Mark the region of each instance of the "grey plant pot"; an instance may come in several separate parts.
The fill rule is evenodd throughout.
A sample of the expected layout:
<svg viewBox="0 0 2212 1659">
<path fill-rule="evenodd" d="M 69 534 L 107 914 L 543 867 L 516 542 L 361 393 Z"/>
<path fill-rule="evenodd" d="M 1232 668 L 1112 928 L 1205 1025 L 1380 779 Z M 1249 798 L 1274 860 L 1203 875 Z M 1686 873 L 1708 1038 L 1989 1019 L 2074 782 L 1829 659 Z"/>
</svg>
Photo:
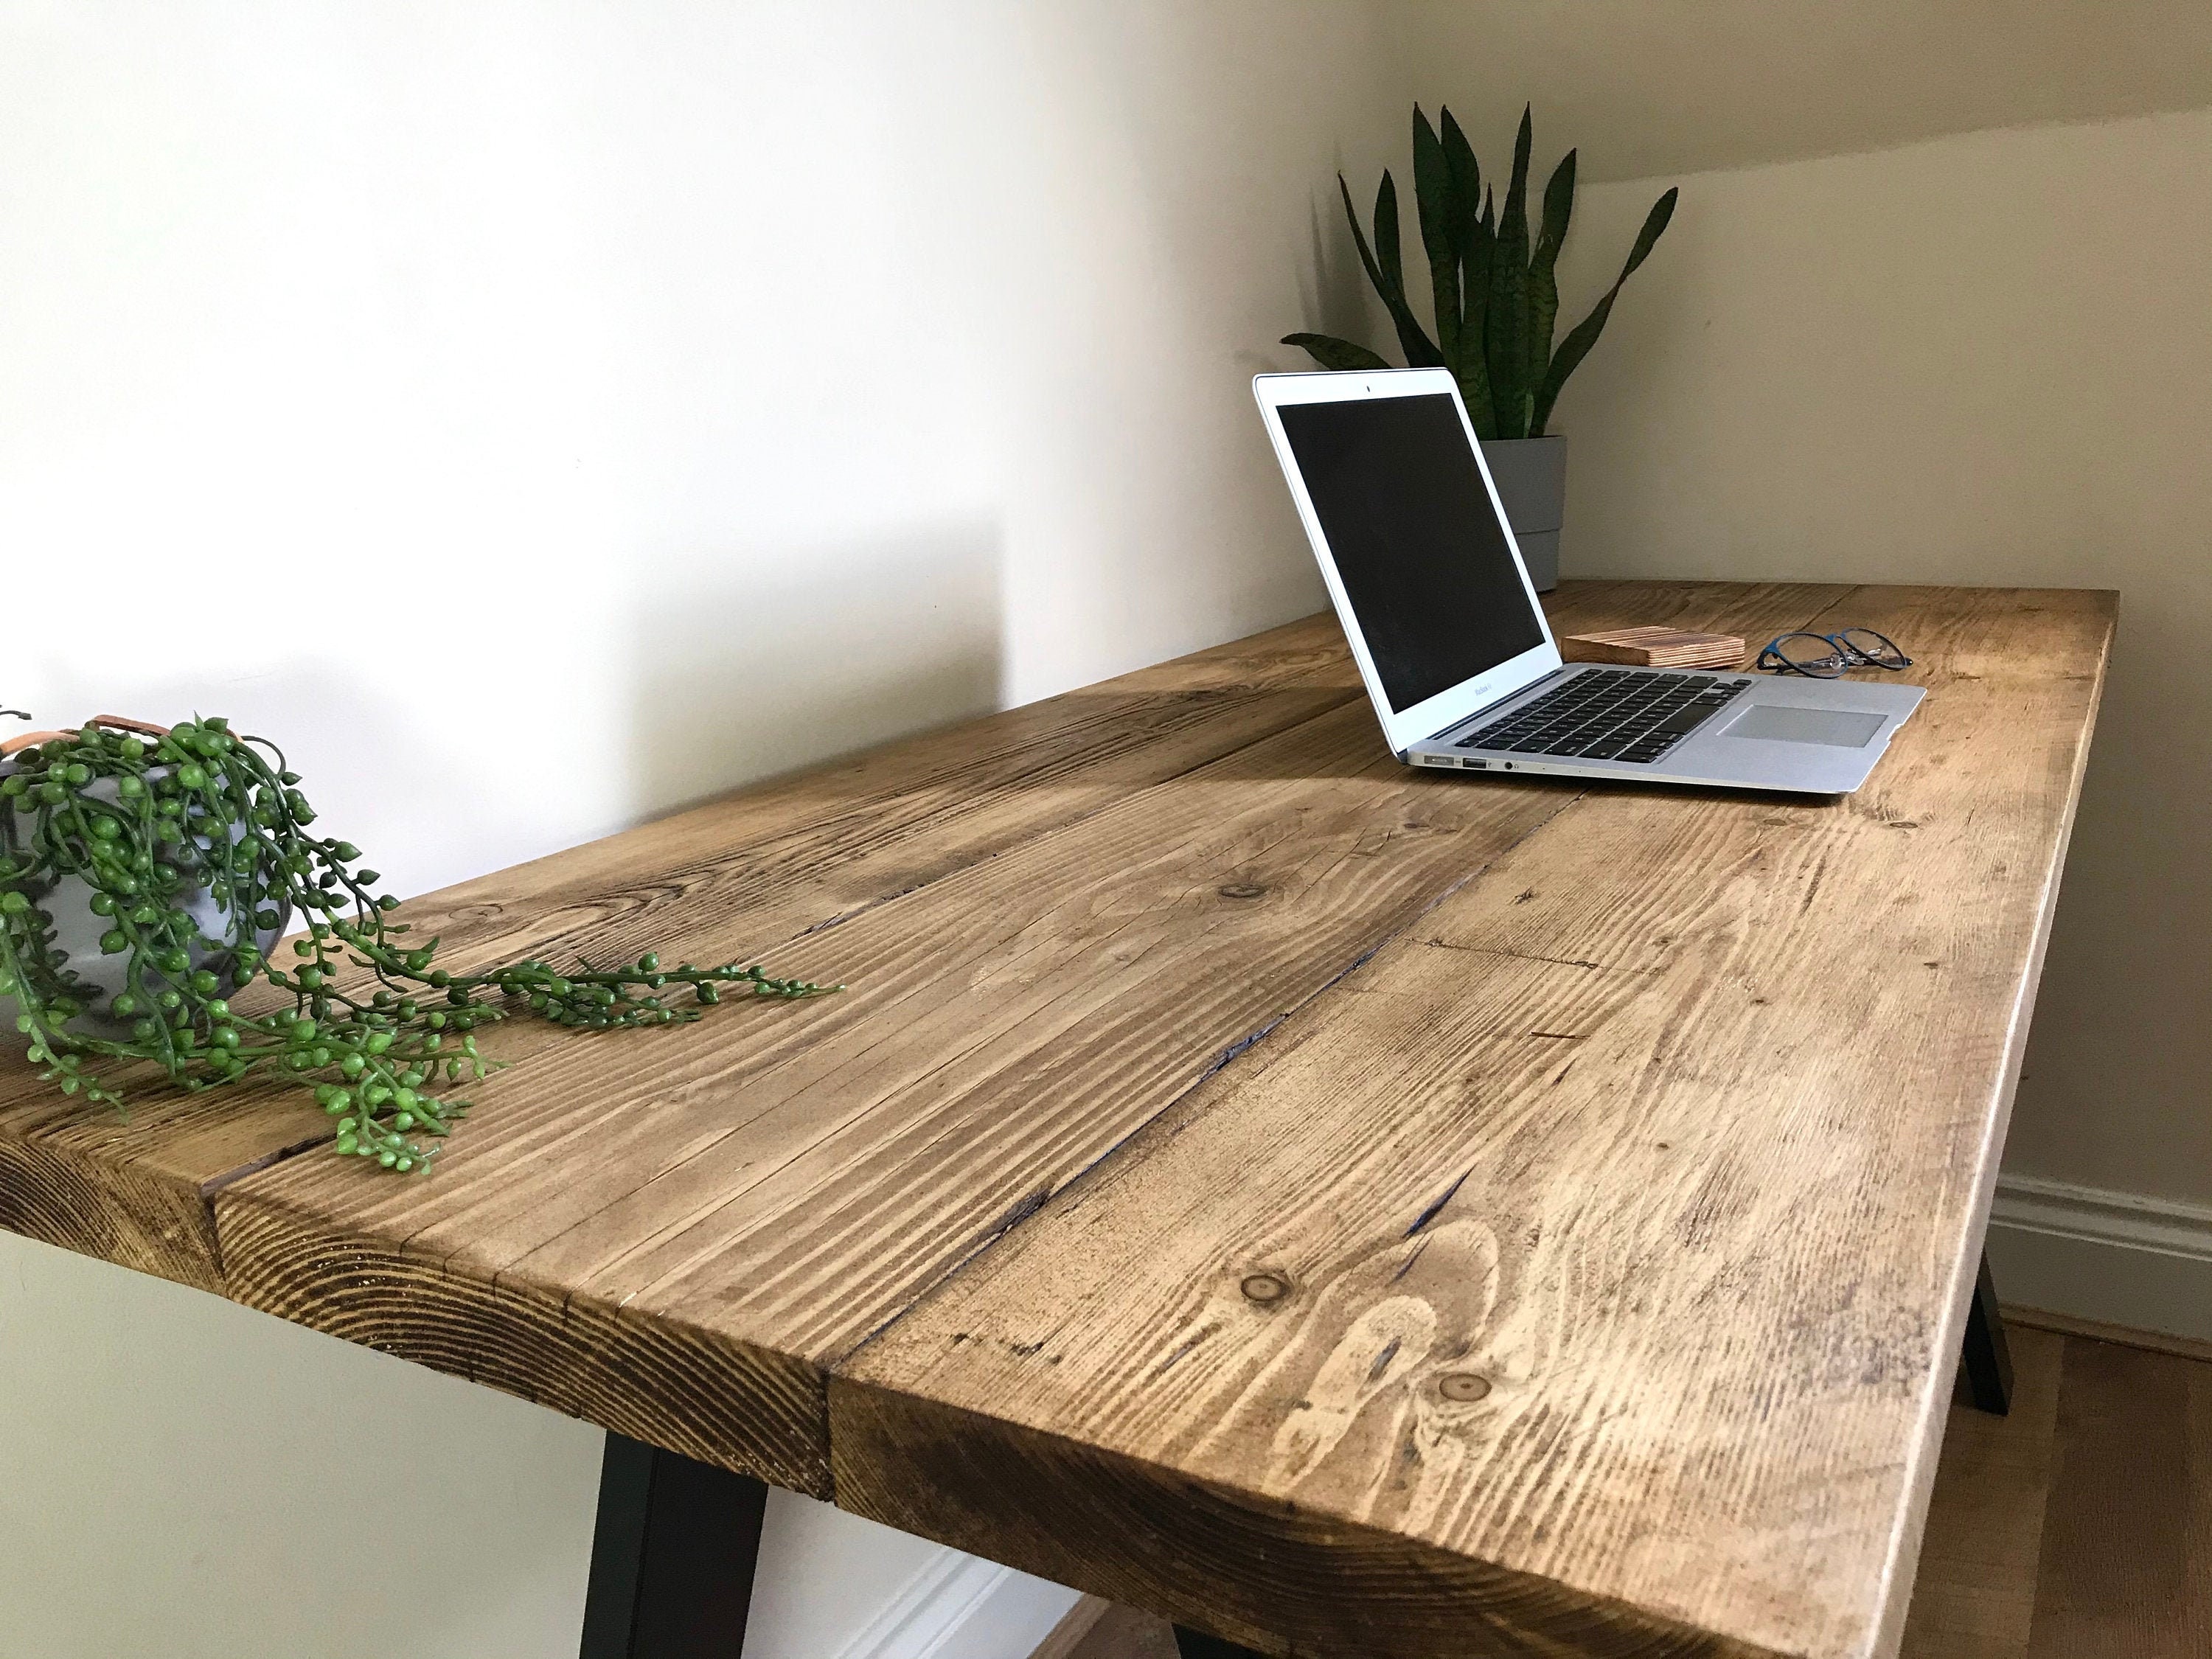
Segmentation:
<svg viewBox="0 0 2212 1659">
<path fill-rule="evenodd" d="M 103 954 L 99 943 L 109 924 L 91 909 L 92 888 L 77 877 L 68 876 L 30 896 L 52 930 L 54 945 L 67 958 L 67 969 L 88 994 L 86 1009 L 70 1022 L 70 1029 L 82 1035 L 117 1041 L 129 1039 L 135 1019 L 117 1016 L 109 1006 L 114 996 L 129 988 L 127 957 Z M 187 872 L 185 883 L 174 896 L 204 935 L 220 939 L 230 934 L 231 921 L 205 884 Z M 204 968 L 216 975 L 224 995 L 237 988 L 240 981 L 237 961 L 230 951 L 209 951 L 196 945 L 187 950 L 192 971 Z M 292 912 L 288 901 L 277 906 L 279 926 L 257 931 L 256 946 L 264 957 L 282 938 Z M 18 1008 L 12 998 L 0 998 L 0 1036 L 21 1043 L 15 1026 Z M 32 817 L 8 805 L 0 806 L 13 820 L 0 842 L 27 837 Z M 113 779 L 103 779 L 90 786 L 88 793 L 112 803 L 117 799 Z M 15 770 L 14 762 L 0 759 L 0 777 Z M 232 825 L 232 838 L 243 835 L 243 826 Z M 207 851 L 212 843 L 203 839 L 200 850 Z"/>
<path fill-rule="evenodd" d="M 1539 592 L 1551 592 L 1559 580 L 1559 541 L 1564 517 L 1567 439 L 1562 434 L 1534 438 L 1483 441 L 1482 453 L 1534 584 Z"/>
</svg>

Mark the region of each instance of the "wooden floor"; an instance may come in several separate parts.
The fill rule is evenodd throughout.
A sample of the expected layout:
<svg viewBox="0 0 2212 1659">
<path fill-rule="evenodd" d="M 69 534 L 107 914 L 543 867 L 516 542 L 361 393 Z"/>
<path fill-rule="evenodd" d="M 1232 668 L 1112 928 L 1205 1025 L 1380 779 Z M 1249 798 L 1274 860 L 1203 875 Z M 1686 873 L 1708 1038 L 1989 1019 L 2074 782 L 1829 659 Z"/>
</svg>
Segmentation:
<svg viewBox="0 0 2212 1659">
<path fill-rule="evenodd" d="M 2204 1659 L 2212 1655 L 2212 1363 L 2014 1324 L 2010 1334 L 2017 1378 L 2014 1412 L 2001 1419 L 1954 1406 L 1946 1433 L 1902 1659 Z M 1073 1644 L 1047 1644 L 1054 1659 L 1177 1659 L 1170 1626 L 1151 1615 L 1114 1607 Z"/>
</svg>

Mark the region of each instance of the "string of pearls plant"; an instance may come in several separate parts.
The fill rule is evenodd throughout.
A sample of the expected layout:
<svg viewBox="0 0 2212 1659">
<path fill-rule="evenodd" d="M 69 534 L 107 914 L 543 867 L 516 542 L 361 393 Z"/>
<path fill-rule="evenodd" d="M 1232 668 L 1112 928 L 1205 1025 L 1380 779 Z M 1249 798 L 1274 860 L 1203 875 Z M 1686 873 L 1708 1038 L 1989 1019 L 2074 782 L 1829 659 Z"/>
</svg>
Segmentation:
<svg viewBox="0 0 2212 1659">
<path fill-rule="evenodd" d="M 796 1000 L 840 988 L 769 975 L 759 965 L 663 966 L 652 951 L 618 968 L 559 969 L 534 958 L 480 974 L 453 974 L 435 965 L 436 939 L 414 945 L 353 844 L 309 833 L 316 817 L 276 747 L 210 717 L 168 729 L 97 722 L 18 750 L 0 784 L 0 997 L 12 998 L 39 1076 L 92 1102 L 123 1106 L 115 1069 L 149 1061 L 188 1091 L 271 1074 L 308 1086 L 336 1124 L 335 1151 L 399 1173 L 428 1170 L 467 1102 L 444 1091 L 483 1078 L 496 1063 L 479 1054 L 475 1030 L 521 1011 L 562 1026 L 600 1030 L 691 1021 L 728 993 Z M 60 909 L 74 902 L 97 916 L 99 957 L 120 960 L 94 981 L 63 940 Z M 239 1012 L 229 995 L 257 977 L 290 994 L 290 1005 L 263 1015 Z M 289 963 L 267 955 L 295 914 L 307 923 Z"/>
</svg>

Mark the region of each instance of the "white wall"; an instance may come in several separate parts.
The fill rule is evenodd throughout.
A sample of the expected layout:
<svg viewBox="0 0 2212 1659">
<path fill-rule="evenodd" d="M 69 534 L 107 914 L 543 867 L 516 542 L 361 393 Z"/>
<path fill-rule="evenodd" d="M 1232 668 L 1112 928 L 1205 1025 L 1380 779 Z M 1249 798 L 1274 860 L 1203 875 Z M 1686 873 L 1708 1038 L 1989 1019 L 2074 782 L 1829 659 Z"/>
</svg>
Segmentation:
<svg viewBox="0 0 2212 1659">
<path fill-rule="evenodd" d="M 1321 603 L 1243 384 L 1284 331 L 1360 314 L 1327 186 L 1337 164 L 1366 173 L 1399 129 L 1404 101 L 1370 9 L 1325 0 L 1056 0 L 1051 4 L 736 0 L 288 5 L 0 3 L 0 561 L 9 602 L 0 695 L 49 719 L 219 711 L 287 744 L 324 814 L 412 892 L 601 833 L 745 779 L 1252 630 Z M 527 1407 L 0 1236 L 0 1659 L 572 1653 L 597 1439 Z M 769 1659 L 831 1659 L 913 1575 L 856 1521 L 779 1503 L 765 1552 L 781 1587 L 755 1635 Z M 433 1425 L 422 1455 L 396 1467 L 344 1444 L 331 1405 L 371 1391 Z M 339 1547 L 350 1527 L 428 1568 L 424 1539 L 452 1551 L 421 1594 L 368 1595 Z"/>
<path fill-rule="evenodd" d="M 272 1659 L 574 1659 L 602 1437 L 587 1426 L 162 1281 L 0 1233 L 0 1659 L 120 1659 L 233 1655 Z M 395 1429 L 410 1449 L 395 1455 L 370 1425 Z"/>
<path fill-rule="evenodd" d="M 912 726 L 1077 684 L 1319 602 L 1243 388 L 1259 345 L 1309 319 L 1318 234 L 1336 250 L 1328 177 L 1340 159 L 1362 173 L 1403 118 L 1360 9 L 1323 4 L 677 3 L 281 6 L 17 4 L 0 16 L 0 538 L 40 581 L 94 574 L 114 594 L 96 632 L 10 641 L 6 695 L 48 715 L 125 702 L 151 715 L 219 707 L 296 746 L 318 799 L 413 890 L 587 836 L 733 782 Z"/>
<path fill-rule="evenodd" d="M 0 1240 L 0 1659 L 220 1655 L 316 1659 L 573 1659 L 581 1619 L 603 1437 L 586 1425 L 140 1274 L 3 1234 Z M 744 1659 L 1023 1659 L 1076 1600 L 1075 1594 L 784 1492 L 770 1492 Z M 396 1432 L 408 1449 L 396 1455 L 372 1424 Z"/>
<path fill-rule="evenodd" d="M 1994 1248 L 2008 1298 L 2212 1336 L 2212 682 L 2203 672 L 2212 629 L 2212 111 L 1978 133 L 1860 155 L 1685 176 L 1673 228 L 1618 306 L 1607 335 L 1560 400 L 1556 427 L 1572 440 L 1563 562 L 1569 573 L 2112 586 L 2123 595 L 2118 640 L 2021 1087 Z M 1586 191 L 1563 266 L 1563 288 L 1585 297 L 1607 281 L 1662 179 Z"/>
</svg>

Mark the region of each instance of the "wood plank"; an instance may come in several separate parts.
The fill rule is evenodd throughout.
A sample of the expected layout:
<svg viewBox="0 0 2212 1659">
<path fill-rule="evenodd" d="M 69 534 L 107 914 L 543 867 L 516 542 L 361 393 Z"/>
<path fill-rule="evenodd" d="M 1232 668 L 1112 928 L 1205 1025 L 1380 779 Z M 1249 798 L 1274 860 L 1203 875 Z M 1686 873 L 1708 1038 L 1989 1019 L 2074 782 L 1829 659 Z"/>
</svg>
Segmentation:
<svg viewBox="0 0 2212 1659">
<path fill-rule="evenodd" d="M 1102 1601 L 1097 1597 L 1085 1597 L 1078 1602 L 1078 1613 L 1087 1613 L 1091 1620 L 1082 1632 L 1082 1638 L 1063 1655 L 1040 1648 L 1030 1659 L 1180 1659 L 1175 1645 L 1175 1626 L 1154 1614 Z"/>
<path fill-rule="evenodd" d="M 1481 787 L 1413 774 L 1388 757 L 1364 703 L 1341 705 L 1309 721 L 806 935 L 805 961 L 853 988 L 775 1018 L 560 1044 L 480 1089 L 481 1110 L 433 1182 L 364 1184 L 350 1170 L 304 1160 L 234 1183 L 217 1202 L 230 1292 L 248 1304 L 518 1393 L 664 1446 L 817 1493 L 829 1490 L 826 1411 L 800 1435 L 785 1436 L 821 1372 L 1216 1067 L 1406 926 L 1439 896 L 1576 798 L 1558 786 Z M 1671 603 L 1787 625 L 1832 594 L 1729 586 Z M 702 916 L 702 957 L 726 953 Z M 769 1389 L 769 1409 L 743 1409 L 752 1387 Z"/>
<path fill-rule="evenodd" d="M 2197 1659 L 2212 1650 L 2212 1369 L 2135 1348 L 2069 1337 L 2066 1340 L 2058 1421 L 2058 1468 L 2051 1500 L 2029 1653 L 2035 1659 Z"/>
<path fill-rule="evenodd" d="M 410 903 L 398 918 L 445 938 L 455 962 L 591 951 L 614 957 L 657 947 L 703 956 L 702 937 L 733 953 L 787 939 L 1079 817 L 1103 805 L 1350 700 L 1359 686 L 1334 617 L 1327 613 L 989 719 L 883 747 L 678 815 L 631 833 L 483 878 Z M 224 1183 L 326 1141 L 328 1122 L 288 1089 L 242 1090 L 187 1098 L 153 1088 L 137 1091 L 131 1120 L 61 1098 L 36 1079 L 18 1051 L 0 1057 L 0 1227 L 210 1290 L 222 1287 L 209 1200 Z M 526 1024 L 485 1035 L 487 1052 L 512 1061 L 562 1039 Z M 1560 600 L 1564 617 L 1603 614 L 1613 590 L 1602 585 Z M 1773 604 L 1773 587 L 1713 587 L 1711 605 Z M 1699 603 L 1670 592 L 1666 604 Z"/>
<path fill-rule="evenodd" d="M 685 952 L 697 939 L 726 939 L 741 931 L 749 947 L 765 950 L 948 874 L 1352 700 L 1354 688 L 1296 684 L 1128 691 L 1115 683 L 1060 696 L 715 801 L 633 831 L 463 884 L 404 912 L 419 931 L 438 933 L 460 965 L 515 959 L 553 949 L 629 959 L 656 944 Z M 1218 662 L 1207 653 L 1204 678 L 1258 678 L 1265 657 Z M 1291 659 L 1298 675 L 1317 674 L 1307 649 Z"/>
<path fill-rule="evenodd" d="M 2027 1650 L 2035 1600 L 2039 1551 L 2054 1463 L 2063 1337 L 2032 1328 L 2013 1333 L 2017 1384 L 2012 1413 L 2004 1419 L 1954 1404 L 1947 1428 L 1901 1659 L 2021 1659 Z M 1087 1596 L 1063 1624 L 1036 1659 L 1176 1659 L 1173 1632 L 1166 1620 Z M 2172 1425 L 2146 1425 L 2137 1419 L 2130 1431 L 2145 1435 L 2148 1453 L 2170 1455 L 2175 1448 L 2157 1431 Z M 2208 1550 L 2198 1549 L 2197 1571 L 2203 1571 Z"/>
<path fill-rule="evenodd" d="M 1686 629 L 1738 635 L 1754 650 L 1776 634 L 1796 627 L 1848 625 L 1853 619 L 1844 614 L 1855 596 L 1867 590 L 1850 584 L 1678 582 L 1638 579 L 1563 581 L 1555 593 L 1545 597 L 1546 613 L 1555 635 L 1631 626 L 1661 625 Z"/>
<path fill-rule="evenodd" d="M 684 1420 L 622 1431 L 817 1493 L 827 1490 L 826 1425 L 817 1419 L 779 1454 L 749 1437 L 720 1447 L 668 1437 L 696 1430 L 699 1404 L 633 1354 L 605 1401 L 572 1392 L 601 1380 L 578 1356 L 617 1356 L 628 1339 L 696 1338 L 700 1389 L 737 1391 L 707 1354 L 719 1337 L 761 1369 L 817 1368 L 902 1309 L 917 1289 L 988 1241 L 1037 1194 L 1070 1180 L 1215 1062 L 1415 916 L 1443 886 L 1565 805 L 1570 794 L 1459 791 L 1376 756 L 1371 715 L 1355 706 L 1146 793 L 1064 832 L 883 904 L 803 943 L 852 988 L 763 1021 L 717 1021 L 681 1032 L 622 1033 L 548 1052 L 480 1087 L 478 1115 L 433 1182 L 364 1183 L 345 1166 L 303 1159 L 233 1184 L 217 1201 L 230 1293 L 244 1302 L 604 1421 L 636 1395 Z M 544 1297 L 580 1321 L 576 1352 L 527 1312 Z M 527 1320 L 510 1341 L 487 1334 L 518 1299 Z M 448 1342 L 471 1299 L 485 1304 L 459 1352 Z M 359 1247 L 331 1251 L 332 1229 Z"/>
<path fill-rule="evenodd" d="M 33 1138 L 0 1137 L 0 1229 L 218 1294 L 223 1287 L 212 1218 L 196 1182 L 164 1176 L 128 1158 L 112 1163 L 96 1155 L 77 1158 Z"/>
<path fill-rule="evenodd" d="M 1901 1659 L 2020 1659 L 2027 1650 L 2036 1593 L 2039 1555 L 2054 1462 L 2063 1337 L 2031 1328 L 2013 1333 L 2018 1384 L 2012 1414 L 2002 1419 L 1954 1403 L 1947 1428 Z M 1073 1643 L 1038 1649 L 1037 1659 L 1176 1659 L 1171 1626 L 1158 1616 L 1088 1596 L 1070 1616 Z M 2187 1448 L 2172 1437 L 2178 1425 L 2136 1414 L 2126 1431 L 2142 1443 L 2129 1459 L 2170 1459 Z M 2212 1537 L 2207 1537 L 2192 1555 L 2191 1571 L 2212 1577 Z"/>
<path fill-rule="evenodd" d="M 952 732 L 890 746 L 602 842 L 465 884 L 410 905 L 402 915 L 471 960 L 580 949 L 627 955 L 652 945 L 787 939 L 1081 816 L 1102 804 L 1344 701 L 1358 686 L 1333 618 L 1324 615 Z M 190 1099 L 147 1093 L 129 1123 L 50 1095 L 21 1064 L 0 1068 L 0 1225 L 211 1290 L 221 1285 L 206 1200 L 222 1183 L 326 1139 L 328 1125 L 287 1090 L 234 1091 Z M 1801 603 L 1771 586 L 1713 587 L 1695 594 L 1595 585 L 1559 600 L 1563 624 L 1613 605 L 1705 605 L 1718 614 Z M 558 1040 L 540 1028 L 522 1025 L 486 1037 L 490 1052 L 515 1060 Z"/>
<path fill-rule="evenodd" d="M 328 1139 L 329 1121 L 297 1090 L 255 1085 L 189 1096 L 149 1081 L 131 1090 L 129 1117 L 63 1096 L 37 1079 L 20 1048 L 9 1048 L 0 1061 L 0 1228 L 216 1293 L 224 1288 L 210 1203 L 223 1182 Z"/>
<path fill-rule="evenodd" d="M 2039 1330 L 2016 1328 L 2009 1333 L 2015 1382 L 2011 1412 L 2001 1418 L 1955 1403 L 1949 1413 L 1901 1651 L 1903 1659 L 2021 1659 L 2027 1650 L 2048 1495 L 2054 1468 L 2063 1338 Z"/>
<path fill-rule="evenodd" d="M 593 951 L 612 958 L 656 947 L 703 957 L 702 936 L 734 955 L 775 944 L 1070 822 L 1148 783 L 1179 774 L 1348 701 L 1358 689 L 1333 618 L 1324 616 L 969 725 L 884 747 L 409 903 L 396 918 L 445 939 L 456 963 Z M 210 1290 L 222 1287 L 208 1200 L 226 1182 L 327 1140 L 328 1122 L 290 1089 L 246 1089 L 185 1097 L 154 1087 L 135 1092 L 131 1120 L 62 1098 L 38 1081 L 18 1048 L 0 1060 L 0 1227 Z M 487 1053 L 514 1060 L 564 1039 L 545 1027 L 520 1024 L 485 1035 Z"/>
<path fill-rule="evenodd" d="M 1978 1233 L 2112 628 L 2110 596 L 1879 589 L 1835 618 L 1881 628 L 1931 664 L 1932 696 L 1860 795 L 1830 805 L 1598 789 L 1484 869 L 1407 935 L 1178 1105 L 872 1343 L 831 1380 L 832 1445 L 841 1504 L 1270 1650 L 1420 1656 L 1481 1652 L 1866 1654 L 1894 1645 L 1956 1350 L 1963 1262 Z"/>
<path fill-rule="evenodd" d="M 1143 665 L 1102 684 L 1131 693 L 1146 693 L 1302 687 L 1360 693 L 1362 683 L 1334 611 L 1323 610 L 1281 626 L 1154 665 Z M 1562 601 L 1571 608 L 1592 602 L 1592 584 L 1579 584 Z"/>
</svg>

